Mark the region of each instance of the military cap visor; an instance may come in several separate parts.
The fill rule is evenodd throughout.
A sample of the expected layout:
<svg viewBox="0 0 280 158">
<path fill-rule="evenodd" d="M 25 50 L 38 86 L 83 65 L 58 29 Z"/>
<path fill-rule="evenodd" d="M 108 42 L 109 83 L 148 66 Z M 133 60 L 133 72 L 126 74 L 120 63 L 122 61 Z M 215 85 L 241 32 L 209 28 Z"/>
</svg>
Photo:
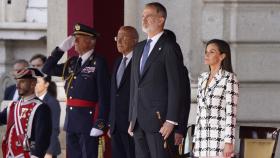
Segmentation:
<svg viewBox="0 0 280 158">
<path fill-rule="evenodd" d="M 35 68 L 27 68 L 25 69 L 24 69 L 17 71 L 15 78 L 16 79 L 36 79 L 38 77 L 42 77 L 45 75 L 37 69 Z"/>
<path fill-rule="evenodd" d="M 97 37 L 101 35 L 95 30 L 95 29 L 85 25 L 78 23 L 79 24 L 75 24 L 74 29 L 73 35 L 85 35 L 93 37 Z"/>
</svg>

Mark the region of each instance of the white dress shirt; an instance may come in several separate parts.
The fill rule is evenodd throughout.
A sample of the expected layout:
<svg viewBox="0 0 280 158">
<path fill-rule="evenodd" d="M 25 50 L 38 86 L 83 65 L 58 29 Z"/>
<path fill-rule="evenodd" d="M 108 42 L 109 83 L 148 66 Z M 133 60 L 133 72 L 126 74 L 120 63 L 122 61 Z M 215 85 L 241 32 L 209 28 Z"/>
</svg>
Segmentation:
<svg viewBox="0 0 280 158">
<path fill-rule="evenodd" d="M 82 60 L 81 65 L 82 66 L 92 54 L 94 50 L 92 49 L 90 50 L 84 54 L 79 56 Z"/>
</svg>

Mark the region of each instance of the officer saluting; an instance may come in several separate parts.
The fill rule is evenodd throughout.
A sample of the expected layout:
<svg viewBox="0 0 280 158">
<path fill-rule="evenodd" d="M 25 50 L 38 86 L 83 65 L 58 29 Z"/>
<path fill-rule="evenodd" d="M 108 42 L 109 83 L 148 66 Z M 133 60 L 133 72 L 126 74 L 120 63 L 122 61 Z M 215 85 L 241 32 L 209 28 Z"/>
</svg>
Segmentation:
<svg viewBox="0 0 280 158">
<path fill-rule="evenodd" d="M 73 36 L 70 36 L 63 41 L 58 47 L 56 47 L 48 58 L 42 70 L 45 74 L 56 76 L 61 76 L 66 81 L 65 85 L 65 89 L 67 97 L 67 102 L 66 115 L 64 129 L 67 133 L 66 138 L 66 149 L 68 158 L 96 158 L 98 153 L 98 136 L 102 135 L 104 130 L 109 108 L 109 85 L 110 81 L 106 63 L 104 59 L 98 56 L 94 51 L 96 39 L 100 34 L 94 29 L 82 24 L 76 24 L 74 27 L 74 31 Z M 72 57 L 66 62 L 62 64 L 57 64 L 60 59 L 66 50 L 67 52 L 71 47 L 75 46 L 75 51 L 80 55 L 78 56 Z"/>
</svg>

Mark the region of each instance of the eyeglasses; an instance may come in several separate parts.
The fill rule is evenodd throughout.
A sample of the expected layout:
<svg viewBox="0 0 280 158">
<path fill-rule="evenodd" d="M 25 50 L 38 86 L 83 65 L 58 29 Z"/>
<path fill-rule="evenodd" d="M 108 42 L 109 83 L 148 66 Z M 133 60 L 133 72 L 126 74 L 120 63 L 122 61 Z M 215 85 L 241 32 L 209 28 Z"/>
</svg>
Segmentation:
<svg viewBox="0 0 280 158">
<path fill-rule="evenodd" d="M 130 40 L 128 37 L 119 37 L 115 36 L 114 39 L 115 43 L 116 42 L 120 41 L 127 42 Z"/>
</svg>

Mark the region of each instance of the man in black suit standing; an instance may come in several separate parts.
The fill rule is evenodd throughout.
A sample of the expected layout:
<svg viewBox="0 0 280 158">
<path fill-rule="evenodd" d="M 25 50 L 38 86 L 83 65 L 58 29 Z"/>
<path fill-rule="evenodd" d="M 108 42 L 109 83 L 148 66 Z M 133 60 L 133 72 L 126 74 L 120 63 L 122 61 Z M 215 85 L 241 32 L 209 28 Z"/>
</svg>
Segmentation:
<svg viewBox="0 0 280 158">
<path fill-rule="evenodd" d="M 111 83 L 111 104 L 109 124 L 110 124 L 110 130 L 109 134 L 111 135 L 112 151 L 112 158 L 134 158 L 135 156 L 134 147 L 134 143 L 133 139 L 127 132 L 129 124 L 128 119 L 129 109 L 130 87 L 131 62 L 131 60 L 133 53 L 133 49 L 138 41 L 138 34 L 135 28 L 130 26 L 122 26 L 119 30 L 117 36 L 114 40 L 117 42 L 117 46 L 118 52 L 122 53 L 122 57 L 119 57 L 116 61 L 113 71 Z"/>
<path fill-rule="evenodd" d="M 178 125 L 175 127 L 173 135 L 174 135 L 174 139 L 170 139 L 171 149 L 174 155 L 178 157 L 183 157 L 183 139 L 186 135 L 187 131 L 189 112 L 190 112 L 191 96 L 191 91 L 190 82 L 188 74 L 188 70 L 186 66 L 184 65 L 183 58 L 182 54 L 177 54 L 178 57 L 181 63 L 181 70 L 182 68 L 181 77 L 183 85 L 181 88 L 181 97 L 182 95 L 181 102 L 180 113 L 179 118 Z M 176 36 L 174 32 L 170 30 L 164 28 L 164 32 L 168 35 L 170 39 L 175 41 L 176 43 Z M 181 49 L 179 45 L 177 44 L 180 50 Z"/>
<path fill-rule="evenodd" d="M 130 124 L 128 131 L 130 134 L 134 136 L 136 156 L 138 158 L 164 158 L 171 157 L 164 147 L 164 142 L 172 132 L 175 125 L 178 125 L 181 93 L 182 79 L 180 79 L 181 73 L 182 75 L 181 62 L 177 54 L 181 54 L 179 47 L 176 46 L 176 42 L 168 37 L 163 31 L 167 13 L 165 7 L 159 3 L 156 2 L 152 3 L 146 4 L 142 14 L 142 30 L 148 35 L 147 39 L 139 43 L 134 50 L 134 55 L 132 59 L 131 78 L 131 89 L 129 118 Z"/>
</svg>

